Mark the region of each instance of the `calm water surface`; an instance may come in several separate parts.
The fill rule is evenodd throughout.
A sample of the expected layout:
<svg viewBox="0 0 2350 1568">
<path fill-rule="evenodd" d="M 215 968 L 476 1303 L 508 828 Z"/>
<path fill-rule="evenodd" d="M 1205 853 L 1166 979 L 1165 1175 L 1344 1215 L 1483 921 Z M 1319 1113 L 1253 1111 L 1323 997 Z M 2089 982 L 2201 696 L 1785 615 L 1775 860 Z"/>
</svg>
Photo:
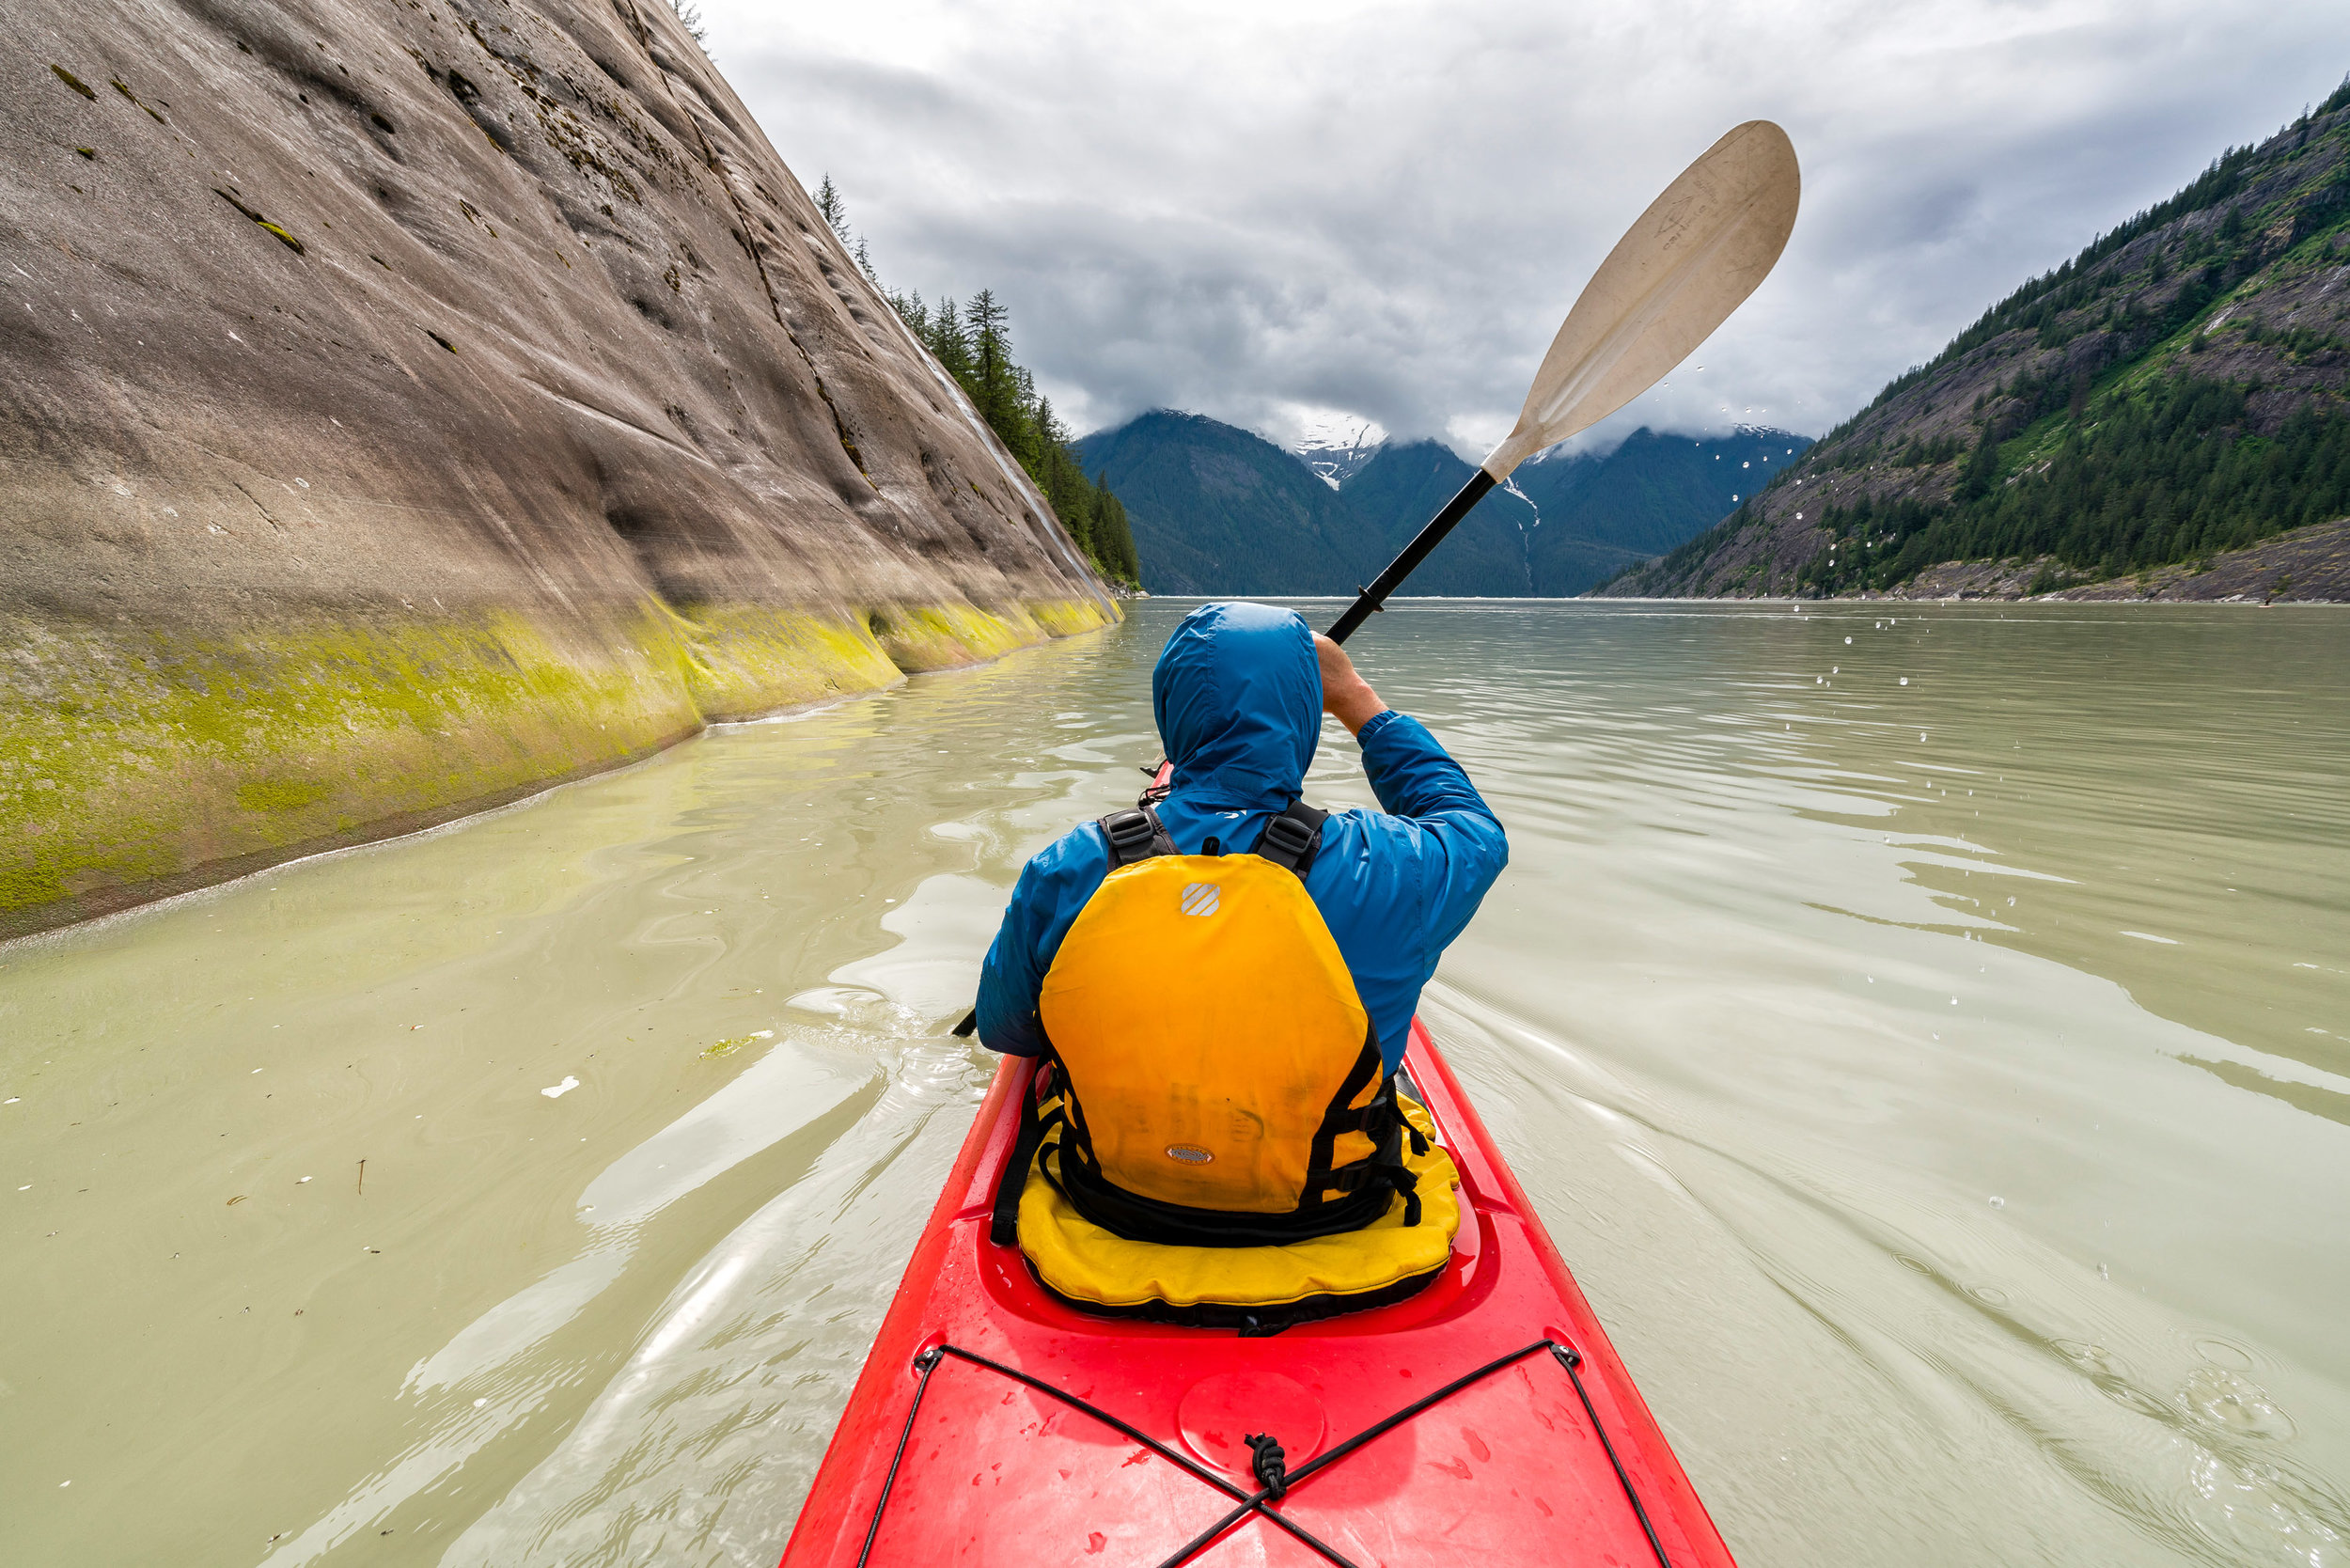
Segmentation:
<svg viewBox="0 0 2350 1568">
<path fill-rule="evenodd" d="M 1513 862 L 1424 1008 L 1745 1564 L 2350 1563 L 2350 612 L 2220 607 L 1418 604 L 1379 618 L 1355 650 L 1384 696 L 1430 721 L 1508 823 Z M 721 729 L 647 764 L 430 836 L 322 859 L 0 954 L 0 1560 L 24 1564 L 771 1564 L 988 1073 L 985 1055 L 946 1040 L 1020 861 L 1067 824 L 1128 801 L 1152 759 L 1147 668 L 1181 604 L 1148 604 L 1124 627 L 799 718 Z M 1324 805 L 1369 802 L 1350 742 L 1331 727 L 1310 792 Z"/>
</svg>

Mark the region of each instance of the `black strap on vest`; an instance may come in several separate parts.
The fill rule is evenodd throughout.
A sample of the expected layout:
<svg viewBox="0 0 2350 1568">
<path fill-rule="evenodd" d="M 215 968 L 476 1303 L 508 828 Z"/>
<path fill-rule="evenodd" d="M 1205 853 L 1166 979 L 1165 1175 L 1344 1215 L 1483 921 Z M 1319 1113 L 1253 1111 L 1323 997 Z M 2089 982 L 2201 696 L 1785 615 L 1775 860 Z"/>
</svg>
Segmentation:
<svg viewBox="0 0 2350 1568">
<path fill-rule="evenodd" d="M 1418 1225 L 1423 1215 L 1415 1174 L 1403 1162 L 1404 1145 L 1424 1155 L 1427 1140 L 1401 1115 L 1390 1078 L 1367 1104 L 1349 1109 L 1346 1104 L 1381 1075 L 1382 1058 L 1376 1040 L 1367 1034 L 1363 1051 L 1314 1137 L 1308 1181 L 1297 1209 L 1283 1213 L 1205 1209 L 1156 1200 L 1117 1185 L 1106 1177 L 1093 1152 L 1081 1104 L 1064 1082 L 1055 1111 L 1042 1115 L 1032 1160 L 1078 1214 L 1123 1240 L 1209 1247 L 1243 1247 L 1282 1245 L 1359 1230 L 1387 1211 L 1396 1194 L 1404 1197 L 1404 1225 Z M 1360 1132 L 1373 1142 L 1371 1154 L 1334 1168 L 1335 1139 L 1342 1132 Z M 1058 1123 L 1058 1139 L 1047 1146 L 1044 1137 Z M 1023 1180 L 1029 1163 L 1014 1156 Z M 1016 1226 L 1016 1198 L 1011 1200 L 1010 1221 Z M 998 1217 L 1006 1213 L 999 1194 Z"/>
<path fill-rule="evenodd" d="M 1009 1247 L 1016 1243 L 1019 1204 L 1028 1173 L 1049 1124 L 1040 1108 L 1040 1094 L 1046 1091 L 1058 1063 L 1047 1055 L 1022 1090 L 1019 1125 L 1014 1149 L 998 1181 L 993 1202 L 991 1239 L 995 1246 Z"/>
<path fill-rule="evenodd" d="M 1416 1175 L 1403 1164 L 1403 1145 L 1424 1157 L 1429 1141 L 1401 1114 L 1392 1075 L 1371 1102 L 1353 1111 L 1334 1106 L 1315 1138 L 1314 1175 L 1298 1211 L 1284 1215 L 1205 1210 L 1152 1200 L 1110 1184 L 1094 1161 L 1080 1109 L 1066 1083 L 1066 1073 L 1049 1048 L 1022 1094 L 1014 1147 L 992 1195 L 991 1241 L 999 1247 L 1015 1246 L 1021 1196 L 1031 1167 L 1037 1167 L 1080 1215 L 1126 1240 L 1226 1247 L 1281 1245 L 1359 1229 L 1388 1210 L 1393 1193 L 1404 1196 L 1406 1227 L 1421 1223 Z M 1361 1131 L 1376 1145 L 1370 1158 L 1334 1170 L 1329 1168 L 1335 1135 L 1342 1131 Z M 1381 1059 L 1375 1040 L 1370 1039 L 1338 1102 L 1340 1106 L 1379 1071 Z M 1054 1150 L 1043 1147 L 1056 1127 L 1062 1133 Z"/>
<path fill-rule="evenodd" d="M 1113 813 L 1098 820 L 1107 842 L 1113 870 L 1146 859 L 1177 854 L 1172 840 L 1152 807 L 1145 805 L 1139 808 Z"/>
<path fill-rule="evenodd" d="M 1251 852 L 1304 878 L 1309 870 L 1321 846 L 1323 826 L 1331 814 L 1293 800 L 1281 811 L 1269 818 Z M 1135 809 L 1109 814 L 1097 821 L 1106 840 L 1113 870 L 1179 852 L 1150 802 Z"/>
<path fill-rule="evenodd" d="M 1331 814 L 1305 805 L 1302 801 L 1292 801 L 1284 810 L 1269 819 L 1252 852 L 1293 872 L 1302 879 L 1307 875 L 1320 848 L 1323 825 Z"/>
</svg>

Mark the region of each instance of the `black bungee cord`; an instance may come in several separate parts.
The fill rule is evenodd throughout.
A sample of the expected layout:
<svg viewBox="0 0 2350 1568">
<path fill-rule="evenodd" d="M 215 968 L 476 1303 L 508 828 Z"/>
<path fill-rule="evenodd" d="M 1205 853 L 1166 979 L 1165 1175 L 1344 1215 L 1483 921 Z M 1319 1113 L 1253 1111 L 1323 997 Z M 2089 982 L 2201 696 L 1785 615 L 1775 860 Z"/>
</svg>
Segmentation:
<svg viewBox="0 0 2350 1568">
<path fill-rule="evenodd" d="M 1627 1470 L 1608 1436 L 1581 1377 L 1582 1354 L 1573 1347 L 1546 1338 L 1493 1360 L 1405 1406 L 1292 1470 L 1287 1467 L 1282 1447 L 1271 1433 L 1246 1436 L 1259 1490 L 1249 1493 L 1105 1410 L 1010 1366 L 948 1342 L 936 1345 L 916 1356 L 917 1387 L 857 1560 L 860 1568 L 868 1563 L 932 1372 L 948 1356 L 1005 1376 L 1093 1418 L 1234 1500 L 1238 1505 L 1161 1563 L 1159 1568 L 1180 1568 L 1252 1513 L 1260 1514 L 1339 1568 L 1357 1568 L 1352 1561 L 1277 1510 L 1268 1507 L 1320 1471 L 1456 1393 L 1531 1356 L 1547 1351 L 1566 1372 L 1660 1568 L 1672 1566 Z"/>
</svg>

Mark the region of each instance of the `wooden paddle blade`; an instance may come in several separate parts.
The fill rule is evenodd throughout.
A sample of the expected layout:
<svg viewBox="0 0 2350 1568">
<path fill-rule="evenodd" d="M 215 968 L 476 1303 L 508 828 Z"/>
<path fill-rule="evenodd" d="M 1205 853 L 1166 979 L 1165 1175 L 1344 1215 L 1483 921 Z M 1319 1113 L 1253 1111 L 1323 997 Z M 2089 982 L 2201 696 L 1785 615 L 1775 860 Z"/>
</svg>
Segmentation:
<svg viewBox="0 0 2350 1568">
<path fill-rule="evenodd" d="M 1757 119 L 1733 128 L 1690 165 L 1637 220 L 1588 283 L 1544 357 L 1513 431 L 1480 465 L 1500 481 L 1525 458 L 1590 426 L 1646 391 L 1708 337 L 1770 273 L 1792 230 L 1799 203 L 1800 173 L 1793 145 L 1778 124 Z"/>
</svg>

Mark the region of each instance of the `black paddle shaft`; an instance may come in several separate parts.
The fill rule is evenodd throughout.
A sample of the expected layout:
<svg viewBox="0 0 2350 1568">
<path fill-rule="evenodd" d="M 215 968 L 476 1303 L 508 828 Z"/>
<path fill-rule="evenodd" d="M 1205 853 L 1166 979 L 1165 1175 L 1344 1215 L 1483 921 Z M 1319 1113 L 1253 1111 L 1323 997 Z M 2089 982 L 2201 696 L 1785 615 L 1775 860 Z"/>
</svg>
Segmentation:
<svg viewBox="0 0 2350 1568">
<path fill-rule="evenodd" d="M 1360 595 L 1326 634 L 1334 642 L 1342 643 L 1373 612 L 1382 609 L 1386 600 L 1497 482 L 1495 478 L 1481 466 L 1454 496 Z"/>
</svg>

